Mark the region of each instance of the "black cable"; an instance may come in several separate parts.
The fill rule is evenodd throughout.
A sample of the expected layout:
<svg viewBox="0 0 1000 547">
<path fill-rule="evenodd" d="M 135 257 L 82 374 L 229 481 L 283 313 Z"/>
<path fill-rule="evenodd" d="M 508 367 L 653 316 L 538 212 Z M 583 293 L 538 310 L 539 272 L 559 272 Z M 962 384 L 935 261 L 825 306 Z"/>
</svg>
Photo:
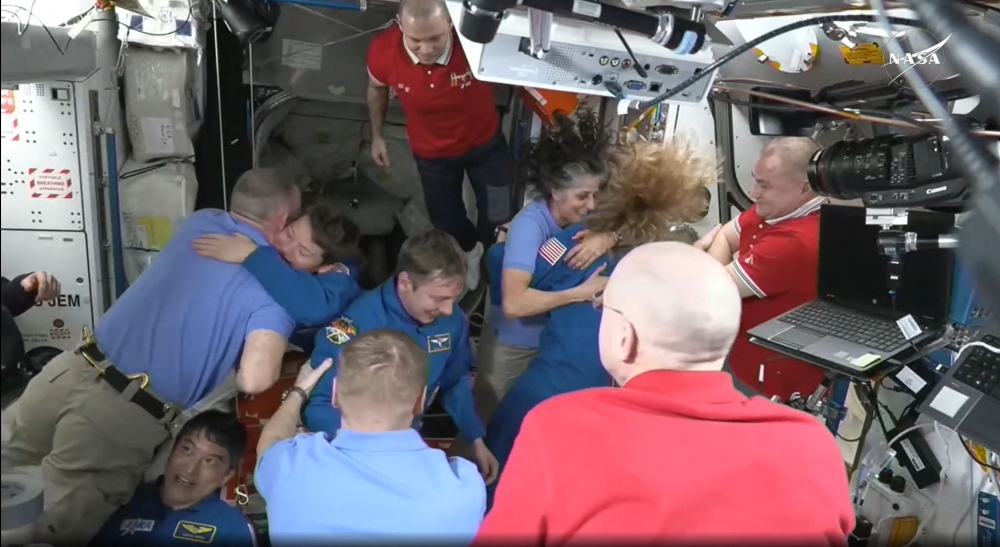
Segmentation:
<svg viewBox="0 0 1000 547">
<path fill-rule="evenodd" d="M 676 86 L 664 92 L 652 99 L 639 103 L 636 108 L 643 110 L 656 105 L 677 94 L 704 78 L 714 73 L 717 69 L 762 43 L 789 32 L 802 28 L 828 23 L 842 21 L 857 21 L 872 22 L 877 21 L 876 15 L 833 15 L 814 17 L 791 23 L 766 33 L 735 48 L 725 55 Z M 921 22 L 910 19 L 894 17 L 889 17 L 891 23 L 915 26 L 921 26 Z"/>
<path fill-rule="evenodd" d="M 28 21 L 23 23 L 26 28 L 31 19 L 35 19 L 42 27 L 61 56 L 66 54 L 65 50 L 59 44 L 55 37 L 44 23 L 40 20 L 33 13 L 29 12 Z M 9 13 L 17 17 L 20 25 L 20 14 L 8 8 L 14 7 L 25 11 L 24 7 L 11 5 L 2 5 L 2 12 Z"/>
<path fill-rule="evenodd" d="M 853 109 L 844 109 L 828 104 L 817 104 L 816 106 L 837 111 L 849 119 L 857 114 L 891 120 L 901 121 L 922 129 L 939 134 L 944 132 L 942 128 L 926 122 L 921 121 L 907 115 L 897 113 L 893 111 L 885 110 Z M 773 104 L 736 99 L 716 93 L 712 98 L 721 102 L 765 110 L 780 112 L 809 112 L 824 114 L 823 112 L 803 107 L 780 104 Z"/>
<path fill-rule="evenodd" d="M 633 63 L 633 67 L 641 78 L 647 78 L 648 74 L 635 56 L 630 46 L 622 34 L 619 29 L 615 28 L 614 31 L 629 55 Z"/>
<path fill-rule="evenodd" d="M 980 461 L 979 459 L 969 446 L 968 441 L 965 437 L 959 434 L 960 440 L 963 447 L 966 451 L 970 458 L 976 463 L 982 466 L 995 471 L 1000 471 L 1000 467 L 994 466 L 989 463 Z"/>
<path fill-rule="evenodd" d="M 923 351 L 920 350 L 904 332 L 903 337 L 907 343 L 913 350 L 916 356 L 916 360 L 922 361 L 926 364 L 933 370 L 936 366 L 925 356 Z M 897 292 L 893 290 L 889 292 L 891 299 L 891 307 L 894 312 L 898 312 L 896 301 Z"/>
</svg>

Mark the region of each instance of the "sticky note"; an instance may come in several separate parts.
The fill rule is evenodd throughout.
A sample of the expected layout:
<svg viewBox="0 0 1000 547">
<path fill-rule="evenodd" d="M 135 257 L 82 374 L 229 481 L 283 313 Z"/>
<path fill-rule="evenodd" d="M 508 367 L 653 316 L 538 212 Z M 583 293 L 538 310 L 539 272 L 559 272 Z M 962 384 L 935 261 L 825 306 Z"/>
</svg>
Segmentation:
<svg viewBox="0 0 1000 547">
<path fill-rule="evenodd" d="M 867 354 L 853 360 L 854 365 L 860 368 L 866 368 L 879 361 L 881 357 L 875 354 Z"/>
<path fill-rule="evenodd" d="M 930 407 L 945 415 L 953 418 L 961 409 L 969 397 L 945 385 L 931 403 Z"/>
</svg>

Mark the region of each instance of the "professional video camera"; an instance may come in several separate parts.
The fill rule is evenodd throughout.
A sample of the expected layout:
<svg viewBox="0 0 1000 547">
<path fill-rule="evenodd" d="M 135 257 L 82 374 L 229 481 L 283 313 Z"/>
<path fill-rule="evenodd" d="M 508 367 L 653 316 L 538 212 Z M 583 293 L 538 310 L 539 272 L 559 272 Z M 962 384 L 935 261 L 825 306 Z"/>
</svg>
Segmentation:
<svg viewBox="0 0 1000 547">
<path fill-rule="evenodd" d="M 810 162 L 808 173 L 810 186 L 816 194 L 841 199 L 861 199 L 866 208 L 866 224 L 882 226 L 877 242 L 880 252 L 888 257 L 890 285 L 900 282 L 902 255 L 910 251 L 958 248 L 958 236 L 946 235 L 930 238 L 920 238 L 917 233 L 896 229 L 907 224 L 907 209 L 914 207 L 961 207 L 971 196 L 970 188 L 959 169 L 958 161 L 947 145 L 947 138 L 934 132 L 911 136 L 895 135 L 839 142 L 817 152 Z"/>
<path fill-rule="evenodd" d="M 533 10 L 557 14 L 635 32 L 679 54 L 690 54 L 699 52 L 706 43 L 706 25 L 668 11 L 657 13 L 635 11 L 600 2 L 584 0 L 464 0 L 459 29 L 464 38 L 483 45 L 493 41 L 506 11 L 520 5 Z"/>
</svg>

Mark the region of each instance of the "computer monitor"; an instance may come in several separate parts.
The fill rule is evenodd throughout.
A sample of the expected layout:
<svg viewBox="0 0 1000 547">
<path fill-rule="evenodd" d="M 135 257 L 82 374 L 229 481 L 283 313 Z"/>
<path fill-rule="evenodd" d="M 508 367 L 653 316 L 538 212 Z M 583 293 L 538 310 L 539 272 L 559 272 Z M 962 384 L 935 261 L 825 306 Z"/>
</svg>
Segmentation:
<svg viewBox="0 0 1000 547">
<path fill-rule="evenodd" d="M 818 284 L 818 297 L 823 300 L 896 319 L 911 313 L 918 322 L 929 324 L 944 324 L 949 314 L 954 256 L 953 250 L 941 249 L 905 252 L 901 260 L 901 283 L 893 300 L 889 286 L 889 258 L 879 252 L 878 243 L 879 225 L 866 225 L 866 213 L 863 207 L 827 204 L 821 208 Z M 895 227 L 906 232 L 915 232 L 919 238 L 932 238 L 953 232 L 956 218 L 953 214 L 920 210 L 908 211 L 908 225 Z"/>
</svg>

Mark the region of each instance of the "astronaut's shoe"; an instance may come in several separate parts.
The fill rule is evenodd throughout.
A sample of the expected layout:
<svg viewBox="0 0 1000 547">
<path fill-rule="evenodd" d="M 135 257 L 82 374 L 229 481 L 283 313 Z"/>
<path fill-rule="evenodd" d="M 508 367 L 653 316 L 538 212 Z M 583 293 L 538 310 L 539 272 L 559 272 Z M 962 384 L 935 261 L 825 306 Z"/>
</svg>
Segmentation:
<svg viewBox="0 0 1000 547">
<path fill-rule="evenodd" d="M 466 252 L 467 266 L 467 272 L 465 282 L 465 291 L 474 291 L 478 286 L 481 280 L 481 264 L 484 251 L 484 245 L 480 242 L 470 251 Z"/>
</svg>

